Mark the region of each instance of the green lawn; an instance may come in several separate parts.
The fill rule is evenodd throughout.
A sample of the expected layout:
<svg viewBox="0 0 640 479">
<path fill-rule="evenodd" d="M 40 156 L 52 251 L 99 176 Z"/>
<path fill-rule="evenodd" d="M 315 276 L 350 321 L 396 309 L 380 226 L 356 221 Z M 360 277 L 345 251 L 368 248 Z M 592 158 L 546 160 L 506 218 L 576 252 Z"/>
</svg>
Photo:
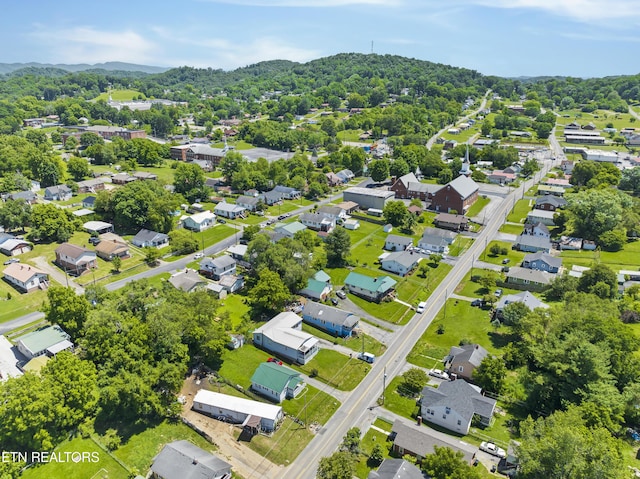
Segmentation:
<svg viewBox="0 0 640 479">
<path fill-rule="evenodd" d="M 510 224 L 506 223 L 501 226 L 499 231 L 505 233 L 519 235 L 523 232 L 523 228 L 524 229 L 522 225 Z"/>
<path fill-rule="evenodd" d="M 47 295 L 46 291 L 38 290 L 28 293 L 21 293 L 4 281 L 0 281 L 0 323 L 8 321 L 29 313 L 43 309 L 42 306 L 46 301 Z"/>
<path fill-rule="evenodd" d="M 512 249 L 513 244 L 505 241 L 494 241 L 489 242 L 486 248 L 483 252 L 477 259 L 488 263 L 491 263 L 501 265 L 503 260 L 509 258 L 508 266 L 518 266 L 523 260 L 527 253 Z M 506 248 L 508 254 L 504 255 L 503 254 L 493 255 L 490 251 L 491 247 L 495 244 L 499 245 L 502 248 Z"/>
<path fill-rule="evenodd" d="M 335 337 L 306 323 L 302 323 L 302 330 L 307 332 L 319 338 L 330 342 L 334 344 L 346 347 L 354 351 L 359 352 L 364 350 L 378 356 L 382 354 L 386 349 L 385 345 L 369 335 L 361 334 L 358 337 L 342 338 Z"/>
<path fill-rule="evenodd" d="M 312 432 L 305 426 L 298 424 L 288 417 L 286 417 L 278 430 L 270 437 L 259 435 L 254 436 L 247 445 L 251 449 L 275 464 L 286 466 L 290 464 L 304 449 L 313 437 Z M 234 435 L 237 439 L 240 435 L 240 430 L 236 427 Z"/>
<path fill-rule="evenodd" d="M 470 207 L 466 214 L 467 217 L 473 217 L 478 215 L 483 209 L 486 205 L 490 203 L 490 198 L 483 196 L 479 196 L 477 201 Z"/>
<path fill-rule="evenodd" d="M 43 478 L 52 479 L 82 478 L 91 479 L 126 479 L 130 477 L 129 472 L 108 454 L 104 451 L 91 439 L 74 438 L 61 444 L 55 448 L 55 452 L 60 453 L 88 453 L 90 458 L 98 457 L 98 461 L 84 460 L 77 462 L 51 462 L 25 470 L 20 477 L 27 479 L 39 479 Z"/>
<path fill-rule="evenodd" d="M 532 200 L 523 199 L 517 201 L 513 209 L 507 217 L 507 222 L 518 223 L 524 223 L 528 213 L 532 210 Z"/>
<path fill-rule="evenodd" d="M 449 299 L 427 330 L 414 347 L 406 359 L 411 363 L 421 367 L 432 368 L 437 363 L 441 365 L 440 361 L 447 355 L 451 346 L 459 345 L 462 340 L 483 345 L 490 353 L 497 354 L 500 348 L 505 346 L 508 338 L 509 328 L 503 325 L 498 329 L 491 325 L 489 312 L 480 308 L 472 307 L 468 301 Z M 438 334 L 438 329 L 441 324 L 444 329 L 443 334 Z"/>
<path fill-rule="evenodd" d="M 111 97 L 113 101 L 130 101 L 139 96 L 140 92 L 135 90 L 127 89 L 117 89 L 115 90 L 111 90 Z M 93 100 L 100 100 L 109 101 L 109 92 L 103 92 Z"/>
<path fill-rule="evenodd" d="M 246 389 L 250 387 L 250 379 L 260 363 L 264 362 L 272 355 L 249 344 L 244 344 L 246 345 L 234 351 L 226 350 L 223 355 L 223 363 L 221 367 L 218 371 L 219 375 L 231 383 L 239 385 Z"/>
<path fill-rule="evenodd" d="M 479 283 L 471 281 L 471 275 L 476 275 L 481 276 L 485 274 L 487 270 L 480 268 L 474 268 L 467 274 L 455 289 L 455 293 L 464 296 L 472 298 L 480 297 L 487 293 Z M 516 294 L 521 292 L 521 291 L 504 287 L 501 287 L 504 295 L 509 294 Z M 531 293 L 537 296 L 537 292 Z"/>
<path fill-rule="evenodd" d="M 414 419 L 419 413 L 419 406 L 417 403 L 416 398 L 412 398 L 401 394 L 397 391 L 402 382 L 402 376 L 395 376 L 385 389 L 385 400 L 384 407 L 390 411 L 407 418 Z"/>
<path fill-rule="evenodd" d="M 349 299 L 362 309 L 372 316 L 379 318 L 394 324 L 406 324 L 412 316 L 412 314 L 409 310 L 409 308 L 402 304 L 394 301 L 388 302 L 374 303 L 349 293 Z"/>
<path fill-rule="evenodd" d="M 590 266 L 595 262 L 599 262 L 609 266 L 616 274 L 620 269 L 632 270 L 636 270 L 640 269 L 640 241 L 628 241 L 622 250 L 617 252 L 593 251 L 578 250 L 576 251 L 562 251 L 560 256 L 562 257 L 564 266 L 570 269 L 572 265 Z"/>
<path fill-rule="evenodd" d="M 325 383 L 334 388 L 347 391 L 354 389 L 368 373 L 371 367 L 368 363 L 359 360 L 354 357 L 352 358 L 332 350 L 324 349 L 320 349 L 316 356 L 305 365 L 291 365 L 291 367 L 304 373 L 309 376 L 315 376 L 311 373 L 317 371 L 316 379 Z"/>
<path fill-rule="evenodd" d="M 375 429 L 370 428 L 366 433 L 362 439 L 360 445 L 361 454 L 358 457 L 358 463 L 356 467 L 356 476 L 360 479 L 366 479 L 371 470 L 377 468 L 377 466 L 368 462 L 368 457 L 373 450 L 375 444 L 381 444 L 383 451 L 384 459 L 392 457 L 389 455 L 392 443 L 387 441 L 389 436 Z M 385 430 L 391 430 L 391 425 L 387 424 Z"/>
<path fill-rule="evenodd" d="M 225 299 L 220 301 L 221 305 L 219 312 L 221 314 L 227 312 L 232 324 L 234 327 L 238 327 L 245 317 L 249 316 L 250 309 L 249 305 L 245 301 L 245 296 L 237 294 L 229 294 Z"/>
<path fill-rule="evenodd" d="M 459 256 L 462 254 L 473 244 L 474 240 L 473 238 L 465 237 L 467 236 L 458 235 L 452 244 L 449 249 L 449 254 L 452 256 Z"/>
</svg>

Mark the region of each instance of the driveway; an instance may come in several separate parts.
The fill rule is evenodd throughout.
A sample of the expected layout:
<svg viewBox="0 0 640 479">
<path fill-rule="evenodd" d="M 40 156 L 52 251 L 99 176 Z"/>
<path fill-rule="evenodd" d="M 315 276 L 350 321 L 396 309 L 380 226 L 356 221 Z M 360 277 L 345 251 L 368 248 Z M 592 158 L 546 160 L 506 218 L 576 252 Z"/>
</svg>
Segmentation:
<svg viewBox="0 0 640 479">
<path fill-rule="evenodd" d="M 42 256 L 37 257 L 33 258 L 33 263 L 34 261 L 36 267 L 49 275 L 53 279 L 61 285 L 66 286 L 73 287 L 78 294 L 84 294 L 84 288 L 73 281 L 72 277 L 67 275 L 61 271 L 56 267 L 52 265 Z"/>
</svg>

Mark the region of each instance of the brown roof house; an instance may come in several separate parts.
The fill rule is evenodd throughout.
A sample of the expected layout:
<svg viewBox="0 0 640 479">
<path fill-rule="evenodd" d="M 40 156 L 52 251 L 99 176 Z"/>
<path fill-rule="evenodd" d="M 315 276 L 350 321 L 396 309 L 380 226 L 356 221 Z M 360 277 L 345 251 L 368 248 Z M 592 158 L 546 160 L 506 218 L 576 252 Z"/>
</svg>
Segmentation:
<svg viewBox="0 0 640 479">
<path fill-rule="evenodd" d="M 5 280 L 21 292 L 27 293 L 37 289 L 45 289 L 49 284 L 48 274 L 29 265 L 17 263 L 12 263 L 3 272 Z"/>
<path fill-rule="evenodd" d="M 97 261 L 96 252 L 79 246 L 68 243 L 63 243 L 55 250 L 56 260 L 56 264 L 70 274 L 78 276 L 92 269 L 97 267 Z"/>
<path fill-rule="evenodd" d="M 480 364 L 489 354 L 487 350 L 478 344 L 469 344 L 460 346 L 452 346 L 448 354 L 445 358 L 445 368 L 452 374 L 456 374 L 458 378 L 463 378 L 471 381 L 474 371 Z"/>
<path fill-rule="evenodd" d="M 120 257 L 121 259 L 130 258 L 129 245 L 113 240 L 110 241 L 102 241 L 96 245 L 95 249 L 98 256 L 103 259 L 107 261 L 111 261 L 116 257 Z"/>
<path fill-rule="evenodd" d="M 446 229 L 454 231 L 460 231 L 468 229 L 468 218 L 463 215 L 457 214 L 443 213 L 439 213 L 434 220 L 434 225 L 440 228 Z"/>
</svg>

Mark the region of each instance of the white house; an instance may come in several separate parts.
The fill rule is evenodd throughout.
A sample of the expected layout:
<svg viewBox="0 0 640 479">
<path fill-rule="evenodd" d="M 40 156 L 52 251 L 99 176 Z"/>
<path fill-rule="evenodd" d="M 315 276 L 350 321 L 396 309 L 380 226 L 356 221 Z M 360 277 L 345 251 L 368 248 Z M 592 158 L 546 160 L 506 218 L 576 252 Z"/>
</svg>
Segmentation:
<svg viewBox="0 0 640 479">
<path fill-rule="evenodd" d="M 242 207 L 251 212 L 255 211 L 262 200 L 260 197 L 244 195 L 241 196 L 236 199 L 236 205 Z"/>
<path fill-rule="evenodd" d="M 53 325 L 37 330 L 16 338 L 15 343 L 19 351 L 25 356 L 30 359 L 43 355 L 53 356 L 59 352 L 64 350 L 73 348 L 73 344 L 70 340 L 70 336 L 58 325 Z"/>
<path fill-rule="evenodd" d="M 383 270 L 397 274 L 401 276 L 405 276 L 411 272 L 422 258 L 419 254 L 415 254 L 411 251 L 390 252 L 384 259 L 381 260 L 381 266 Z"/>
<path fill-rule="evenodd" d="M 409 246 L 413 246 L 413 239 L 410 237 L 401 236 L 393 234 L 390 234 L 386 237 L 385 242 L 384 249 L 390 251 L 402 251 L 406 250 Z"/>
<path fill-rule="evenodd" d="M 224 275 L 236 274 L 236 260 L 229 255 L 222 255 L 222 256 L 214 258 L 205 257 L 199 264 L 199 271 L 206 276 L 211 277 L 215 280 L 219 280 Z"/>
<path fill-rule="evenodd" d="M 305 213 L 299 216 L 299 220 L 301 223 L 310 229 L 317 231 L 330 232 L 335 228 L 336 224 L 336 218 L 320 213 Z"/>
<path fill-rule="evenodd" d="M 3 272 L 5 280 L 22 292 L 29 292 L 38 289 L 45 289 L 49 284 L 48 274 L 29 265 L 17 263 L 14 263 L 9 265 Z"/>
<path fill-rule="evenodd" d="M 258 367 L 251 378 L 251 389 L 255 392 L 272 400 L 279 403 L 286 399 L 294 399 L 304 388 L 304 382 L 300 373 L 284 366 L 280 363 L 275 361 L 261 363 Z"/>
<path fill-rule="evenodd" d="M 169 241 L 168 235 L 150 230 L 145 229 L 141 229 L 135 236 L 131 241 L 132 244 L 141 248 L 148 247 L 162 248 L 168 245 Z"/>
<path fill-rule="evenodd" d="M 72 196 L 72 191 L 70 187 L 64 184 L 52 186 L 46 188 L 44 192 L 44 199 L 52 201 L 64 201 L 69 200 Z"/>
<path fill-rule="evenodd" d="M 208 210 L 206 211 L 194 214 L 190 216 L 183 216 L 180 218 L 180 222 L 185 229 L 187 229 L 198 232 L 203 231 L 209 228 L 215 224 L 215 214 Z"/>
<path fill-rule="evenodd" d="M 333 289 L 330 276 L 322 270 L 316 272 L 313 276 L 308 279 L 307 284 L 303 289 L 299 291 L 300 295 L 315 299 L 321 301 L 326 300 Z"/>
<path fill-rule="evenodd" d="M 436 228 L 425 228 L 422 236 L 418 243 L 418 247 L 422 249 L 437 253 L 447 254 L 449 245 L 451 245 L 455 239 L 457 235 L 455 232 Z"/>
<path fill-rule="evenodd" d="M 555 211 L 549 211 L 538 209 L 534 209 L 527 214 L 526 222 L 534 224 L 541 223 L 547 226 L 555 226 L 554 219 Z"/>
<path fill-rule="evenodd" d="M 246 209 L 242 206 L 236 204 L 232 204 L 223 202 L 216 204 L 214 211 L 215 215 L 231 219 L 234 219 L 240 217 L 244 217 Z"/>
<path fill-rule="evenodd" d="M 319 349 L 319 340 L 313 336 L 307 333 L 302 331 L 302 318 L 291 312 L 281 312 L 265 324 L 253 332 L 253 339 L 254 345 L 287 359 L 301 364 L 305 364 L 311 360 L 317 353 Z"/>
</svg>

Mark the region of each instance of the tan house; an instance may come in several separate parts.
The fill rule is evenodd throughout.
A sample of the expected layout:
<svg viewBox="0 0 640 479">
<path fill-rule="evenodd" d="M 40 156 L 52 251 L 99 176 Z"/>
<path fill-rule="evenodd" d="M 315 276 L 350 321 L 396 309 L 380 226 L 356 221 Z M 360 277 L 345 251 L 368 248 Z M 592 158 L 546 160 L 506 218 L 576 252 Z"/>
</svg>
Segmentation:
<svg viewBox="0 0 640 479">
<path fill-rule="evenodd" d="M 459 378 L 471 380 L 474 371 L 489 354 L 487 350 L 478 344 L 469 344 L 461 346 L 452 346 L 448 355 L 445 359 L 445 368 L 451 374 L 455 374 Z"/>
<path fill-rule="evenodd" d="M 79 246 L 68 243 L 63 243 L 55 250 L 56 260 L 56 264 L 62 268 L 67 273 L 79 276 L 80 275 L 92 269 L 97 267 L 97 261 L 96 252 L 90 250 Z"/>
<path fill-rule="evenodd" d="M 5 281 L 6 281 L 20 291 L 27 293 L 37 289 L 45 289 L 49 283 L 48 274 L 29 265 L 17 263 L 12 263 L 3 272 Z"/>
<path fill-rule="evenodd" d="M 109 241 L 102 241 L 96 245 L 95 249 L 98 256 L 103 259 L 107 261 L 111 261 L 116 257 L 123 259 L 130 257 L 129 247 L 126 244 L 113 240 Z"/>
</svg>

